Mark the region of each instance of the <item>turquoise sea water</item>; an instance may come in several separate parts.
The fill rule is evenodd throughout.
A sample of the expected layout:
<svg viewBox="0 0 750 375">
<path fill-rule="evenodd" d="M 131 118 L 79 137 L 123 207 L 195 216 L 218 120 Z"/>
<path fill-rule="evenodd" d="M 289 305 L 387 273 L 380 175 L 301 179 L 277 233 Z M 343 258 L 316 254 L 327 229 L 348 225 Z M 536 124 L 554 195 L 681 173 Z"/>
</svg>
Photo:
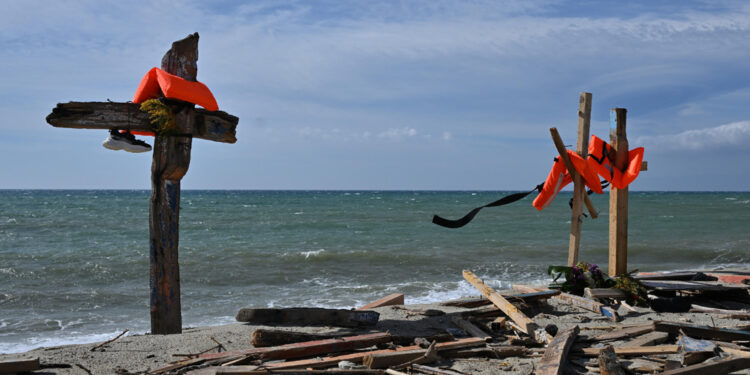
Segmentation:
<svg viewBox="0 0 750 375">
<path fill-rule="evenodd" d="M 512 282 L 547 281 L 546 267 L 566 263 L 570 220 L 569 193 L 562 193 L 548 209 L 539 213 L 531 205 L 531 197 L 508 206 L 484 209 L 466 228 L 448 229 L 431 224 L 432 214 L 458 219 L 474 207 L 488 203 L 508 192 L 350 191 L 183 191 L 181 200 L 180 251 L 183 326 L 224 324 L 232 321 L 238 309 L 245 306 L 295 306 L 354 307 L 394 292 L 405 293 L 407 303 L 431 302 L 478 294 L 461 276 L 461 270 L 470 269 L 496 288 L 508 288 Z M 19 352 L 37 347 L 108 339 L 127 328 L 134 333 L 149 331 L 148 191 L 0 190 L 0 352 Z M 630 192 L 629 269 L 672 270 L 750 265 L 750 193 L 692 193 Z M 608 194 L 591 197 L 601 213 L 599 220 L 584 219 L 581 260 L 607 265 Z"/>
</svg>

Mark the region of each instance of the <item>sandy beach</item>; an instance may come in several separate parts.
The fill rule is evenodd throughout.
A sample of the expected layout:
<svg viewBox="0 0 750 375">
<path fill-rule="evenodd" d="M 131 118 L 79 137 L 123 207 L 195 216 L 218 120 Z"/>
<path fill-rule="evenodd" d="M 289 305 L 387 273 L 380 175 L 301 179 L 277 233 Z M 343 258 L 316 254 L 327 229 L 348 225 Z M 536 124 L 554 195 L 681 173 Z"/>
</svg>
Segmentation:
<svg viewBox="0 0 750 375">
<path fill-rule="evenodd" d="M 22 358 L 39 358 L 43 369 L 34 373 L 53 374 L 121 374 L 146 373 L 166 366 L 171 362 L 185 358 L 185 355 L 200 353 L 216 347 L 218 342 L 228 351 L 252 348 L 250 344 L 252 333 L 259 328 L 269 328 L 309 333 L 352 335 L 374 332 L 389 332 L 394 336 L 423 337 L 450 332 L 456 335 L 457 329 L 451 319 L 473 310 L 434 303 L 420 305 L 388 306 L 371 309 L 381 314 L 376 326 L 363 329 L 331 327 L 263 326 L 238 323 L 211 327 L 185 327 L 182 334 L 170 335 L 126 335 L 93 351 L 99 343 L 43 348 L 39 348 L 22 354 L 0 355 L 0 361 Z M 564 304 L 554 300 L 532 305 L 525 311 L 539 327 L 544 327 L 549 324 L 555 324 L 561 332 L 575 326 L 581 328 L 579 339 L 572 349 L 571 356 L 580 347 L 601 347 L 603 343 L 587 342 L 586 339 L 612 329 L 652 321 L 665 321 L 713 327 L 748 329 L 748 321 L 720 318 L 716 314 L 700 313 L 657 313 L 645 308 L 635 308 L 635 312 L 621 307 L 618 312 L 623 318 L 622 322 L 615 323 L 601 315 Z M 443 360 L 436 364 L 464 373 L 481 374 L 532 374 L 538 366 L 543 348 L 520 356 L 498 359 L 474 358 Z M 501 332 L 493 335 L 493 343 L 506 344 L 510 332 Z M 186 373 L 201 367 L 184 368 L 173 373 Z M 679 360 L 679 354 L 670 354 L 665 357 Z M 617 347 L 622 341 L 609 342 Z"/>
</svg>

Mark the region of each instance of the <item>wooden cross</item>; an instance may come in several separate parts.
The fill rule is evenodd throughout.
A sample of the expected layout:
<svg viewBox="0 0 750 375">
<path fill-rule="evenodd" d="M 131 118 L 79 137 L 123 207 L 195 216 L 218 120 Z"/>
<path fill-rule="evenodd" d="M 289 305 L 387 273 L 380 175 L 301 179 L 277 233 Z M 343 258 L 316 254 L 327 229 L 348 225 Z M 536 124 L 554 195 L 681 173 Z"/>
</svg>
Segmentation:
<svg viewBox="0 0 750 375">
<path fill-rule="evenodd" d="M 152 192 L 149 211 L 150 253 L 150 282 L 151 334 L 166 334 L 181 333 L 180 277 L 178 260 L 180 181 L 188 170 L 193 138 L 229 143 L 236 143 L 235 131 L 239 118 L 221 111 L 210 111 L 194 108 L 193 104 L 171 99 L 166 101 L 173 111 L 177 130 L 173 136 L 155 135 L 152 164 Z M 57 127 L 87 129 L 115 129 L 141 131 L 152 131 L 149 114 L 140 110 L 138 104 L 109 102 L 71 102 L 58 104 L 45 120 L 51 125 Z M 161 69 L 190 81 L 196 81 L 198 53 L 198 32 L 175 42 L 162 59 Z"/>
</svg>

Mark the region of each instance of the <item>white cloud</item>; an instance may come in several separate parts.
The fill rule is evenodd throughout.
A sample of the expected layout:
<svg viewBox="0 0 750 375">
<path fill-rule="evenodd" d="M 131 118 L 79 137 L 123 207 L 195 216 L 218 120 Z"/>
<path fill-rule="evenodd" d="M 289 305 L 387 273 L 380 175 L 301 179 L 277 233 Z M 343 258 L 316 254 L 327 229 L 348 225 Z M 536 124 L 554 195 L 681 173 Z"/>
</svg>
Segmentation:
<svg viewBox="0 0 750 375">
<path fill-rule="evenodd" d="M 442 137 L 443 140 L 448 141 L 452 140 L 453 137 L 451 133 L 447 131 L 444 131 Z"/>
<path fill-rule="evenodd" d="M 403 141 L 409 137 L 413 137 L 417 135 L 417 130 L 413 128 L 407 127 L 402 128 L 391 128 L 378 134 L 378 138 L 399 142 L 399 141 Z"/>
<path fill-rule="evenodd" d="M 656 151 L 683 151 L 716 150 L 722 148 L 750 148 L 750 121 L 741 121 L 715 127 L 691 130 L 686 131 L 676 134 L 653 136 L 644 136 L 637 138 L 635 144 L 642 145 L 648 149 L 650 148 Z"/>
</svg>

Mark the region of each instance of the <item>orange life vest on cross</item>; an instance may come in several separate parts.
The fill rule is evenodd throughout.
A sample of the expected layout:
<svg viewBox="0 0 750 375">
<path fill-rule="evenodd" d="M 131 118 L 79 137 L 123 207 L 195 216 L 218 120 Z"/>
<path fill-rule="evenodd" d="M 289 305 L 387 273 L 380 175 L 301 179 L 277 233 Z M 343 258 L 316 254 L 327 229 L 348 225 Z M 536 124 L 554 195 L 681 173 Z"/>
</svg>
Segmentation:
<svg viewBox="0 0 750 375">
<path fill-rule="evenodd" d="M 565 186 L 572 182 L 572 178 L 561 158 L 556 158 L 553 166 L 539 194 L 533 201 L 533 206 L 539 210 L 546 208 L 553 201 L 560 190 Z M 593 191 L 599 194 L 603 192 L 597 173 L 588 162 L 575 152 L 570 150 L 566 150 L 569 157 L 575 169 L 584 179 L 586 185 Z"/>
<path fill-rule="evenodd" d="M 636 179 L 640 172 L 645 150 L 641 147 L 628 151 L 628 161 L 624 171 L 621 171 L 610 163 L 610 156 L 614 157 L 612 147 L 606 142 L 592 134 L 589 144 L 588 155 L 588 162 L 592 167 L 601 177 L 610 182 L 614 188 L 622 189 L 626 187 Z"/>
<path fill-rule="evenodd" d="M 177 99 L 199 105 L 210 111 L 216 111 L 220 109 L 213 95 L 206 85 L 200 82 L 194 81 L 189 81 L 158 68 L 153 67 L 142 79 L 132 101 L 135 103 L 141 103 L 147 100 L 157 98 L 161 96 L 168 98 Z M 132 131 L 133 134 L 153 136 L 153 132 Z"/>
</svg>

